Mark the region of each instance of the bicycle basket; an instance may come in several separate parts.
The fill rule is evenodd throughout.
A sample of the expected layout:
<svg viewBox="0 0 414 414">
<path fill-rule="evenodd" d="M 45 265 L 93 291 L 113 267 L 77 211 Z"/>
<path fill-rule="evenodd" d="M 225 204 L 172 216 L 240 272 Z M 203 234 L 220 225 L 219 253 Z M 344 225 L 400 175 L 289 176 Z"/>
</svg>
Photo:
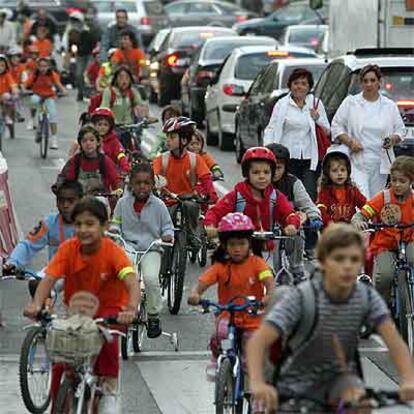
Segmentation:
<svg viewBox="0 0 414 414">
<path fill-rule="evenodd" d="M 46 339 L 46 347 L 49 358 L 54 362 L 59 363 L 67 363 L 71 365 L 76 365 L 80 364 L 86 359 L 98 355 L 105 340 L 100 328 L 91 318 L 80 315 L 74 315 L 66 319 L 58 319 L 53 321 L 51 327 L 48 329 Z"/>
</svg>

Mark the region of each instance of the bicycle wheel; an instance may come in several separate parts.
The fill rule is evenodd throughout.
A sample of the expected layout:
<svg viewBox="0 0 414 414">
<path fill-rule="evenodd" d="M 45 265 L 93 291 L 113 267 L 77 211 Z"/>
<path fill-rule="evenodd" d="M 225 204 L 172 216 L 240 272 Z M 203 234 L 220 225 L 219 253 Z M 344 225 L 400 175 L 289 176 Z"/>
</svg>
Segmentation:
<svg viewBox="0 0 414 414">
<path fill-rule="evenodd" d="M 207 245 L 208 243 L 207 236 L 204 230 L 201 233 L 201 246 L 197 254 L 197 260 L 200 267 L 204 267 L 207 263 Z"/>
<path fill-rule="evenodd" d="M 410 271 L 405 270 L 401 270 L 398 275 L 398 282 L 399 308 L 399 329 L 401 334 L 403 338 L 407 344 L 410 350 L 412 356 L 414 352 L 414 328 L 412 316 L 413 314 L 413 298 L 409 283 L 408 282 L 410 278 Z"/>
<path fill-rule="evenodd" d="M 2 143 L 5 130 L 5 124 L 3 119 L 0 119 L 0 151 L 2 151 Z"/>
<path fill-rule="evenodd" d="M 59 388 L 59 389 L 53 409 L 53 414 L 77 414 L 80 400 L 81 399 L 76 396 L 76 392 L 74 380 L 69 378 L 65 377 Z M 85 385 L 86 387 L 83 397 L 82 407 L 80 412 L 83 414 L 88 414 L 88 404 L 91 393 L 88 385 Z"/>
<path fill-rule="evenodd" d="M 46 114 L 43 114 L 40 122 L 39 129 L 40 129 L 39 133 L 41 134 L 40 147 L 40 152 L 41 158 L 45 159 L 47 157 L 49 136 L 49 124 L 48 119 Z"/>
<path fill-rule="evenodd" d="M 233 370 L 231 362 L 229 358 L 224 358 L 221 363 L 217 375 L 215 386 L 215 396 L 216 414 L 234 414 L 234 385 Z"/>
<path fill-rule="evenodd" d="M 121 339 L 121 355 L 123 360 L 128 360 L 129 356 L 131 352 L 132 332 L 132 329 L 128 328 L 125 333 L 126 336 L 122 336 Z"/>
<path fill-rule="evenodd" d="M 139 317 L 140 323 L 135 326 L 132 332 L 132 343 L 134 352 L 138 353 L 142 351 L 143 347 L 143 342 L 145 337 L 147 326 L 147 317 L 144 300 L 141 304 Z"/>
<path fill-rule="evenodd" d="M 50 393 L 51 363 L 47 356 L 45 344 L 45 331 L 43 327 L 34 327 L 29 330 L 23 342 L 20 354 L 19 367 L 19 376 L 20 388 L 23 401 L 28 411 L 35 414 L 46 412 L 50 402 Z"/>
<path fill-rule="evenodd" d="M 170 275 L 168 287 L 167 298 L 168 307 L 171 314 L 178 314 L 181 304 L 183 293 L 185 273 L 186 271 L 187 251 L 186 246 L 186 233 L 180 230 L 177 235 L 175 244 L 173 248 L 172 268 L 172 272 Z"/>
</svg>

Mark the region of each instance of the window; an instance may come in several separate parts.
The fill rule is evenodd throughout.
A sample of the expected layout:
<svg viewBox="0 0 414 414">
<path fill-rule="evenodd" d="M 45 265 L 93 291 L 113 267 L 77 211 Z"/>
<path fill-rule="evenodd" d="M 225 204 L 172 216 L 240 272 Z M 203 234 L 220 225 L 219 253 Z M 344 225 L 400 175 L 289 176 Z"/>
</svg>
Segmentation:
<svg viewBox="0 0 414 414">
<path fill-rule="evenodd" d="M 302 17 L 305 11 L 305 5 L 293 5 L 291 6 L 283 7 L 283 8 L 275 12 L 272 16 L 273 16 L 278 20 L 289 22 L 298 22 L 302 20 Z"/>
<path fill-rule="evenodd" d="M 262 82 L 261 89 L 260 91 L 265 94 L 271 93 L 275 88 L 276 79 L 276 75 L 278 67 L 277 63 L 268 66 L 265 71 Z"/>
<path fill-rule="evenodd" d="M 172 3 L 167 7 L 166 6 L 165 11 L 170 15 L 184 14 L 186 11 L 187 4 L 184 3 L 180 4 L 176 4 Z"/>
<path fill-rule="evenodd" d="M 164 12 L 162 3 L 158 0 L 150 0 L 152 1 L 148 1 L 144 2 L 144 6 L 147 13 L 149 15 L 157 16 L 158 15 L 164 15 Z"/>
<path fill-rule="evenodd" d="M 263 68 L 259 73 L 251 86 L 251 87 L 248 93 L 249 96 L 256 95 L 259 93 L 263 77 L 266 71 L 266 68 Z"/>
<path fill-rule="evenodd" d="M 192 3 L 188 4 L 187 12 L 190 14 L 217 14 L 217 12 L 211 4 L 205 3 Z"/>
<path fill-rule="evenodd" d="M 127 11 L 127 12 L 136 13 L 137 11 L 137 7 L 135 2 L 131 1 L 95 1 L 94 0 L 93 5 L 96 9 L 98 13 L 115 13 L 115 11 L 119 9 L 123 9 Z"/>
<path fill-rule="evenodd" d="M 253 80 L 262 68 L 271 62 L 271 57 L 269 57 L 267 53 L 256 53 L 254 54 L 244 55 L 239 58 L 235 68 L 235 77 L 239 79 L 246 80 Z"/>
</svg>

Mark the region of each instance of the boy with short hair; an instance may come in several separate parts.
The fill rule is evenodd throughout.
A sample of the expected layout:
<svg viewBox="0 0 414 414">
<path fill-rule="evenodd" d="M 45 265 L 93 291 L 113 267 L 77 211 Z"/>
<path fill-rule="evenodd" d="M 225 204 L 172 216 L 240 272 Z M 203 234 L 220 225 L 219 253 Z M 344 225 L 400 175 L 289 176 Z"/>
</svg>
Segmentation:
<svg viewBox="0 0 414 414">
<path fill-rule="evenodd" d="M 409 350 L 396 329 L 385 303 L 377 292 L 370 286 L 357 282 L 357 277 L 364 259 L 364 243 L 362 237 L 350 224 L 331 224 L 322 235 L 317 248 L 317 255 L 322 269 L 322 279 L 314 282 L 318 319 L 309 339 L 282 363 L 279 375 L 274 386 L 265 383 L 263 372 L 264 357 L 274 343 L 280 339 L 289 341 L 289 336 L 301 326 L 302 310 L 302 296 L 298 288 L 291 288 L 273 307 L 258 330 L 251 339 L 247 347 L 249 376 L 251 383 L 251 390 L 255 400 L 263 402 L 270 411 L 278 407 L 278 395 L 296 395 L 307 396 L 324 404 L 331 402 L 335 408 L 340 401 L 354 402 L 364 395 L 364 387 L 357 374 L 357 365 L 356 360 L 359 331 L 362 325 L 367 322 L 374 326 L 388 347 L 390 355 L 401 377 L 400 392 L 401 398 L 405 401 L 414 399 L 414 370 Z M 338 360 L 338 342 L 343 350 L 346 368 L 345 373 Z"/>
</svg>

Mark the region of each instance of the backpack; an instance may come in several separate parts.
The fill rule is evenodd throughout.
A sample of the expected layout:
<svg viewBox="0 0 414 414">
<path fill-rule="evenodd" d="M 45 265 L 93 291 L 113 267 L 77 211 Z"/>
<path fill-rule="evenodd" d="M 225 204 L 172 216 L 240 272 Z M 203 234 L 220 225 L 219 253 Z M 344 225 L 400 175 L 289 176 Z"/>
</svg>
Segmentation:
<svg viewBox="0 0 414 414">
<path fill-rule="evenodd" d="M 188 152 L 190 160 L 190 181 L 193 188 L 197 185 L 197 178 L 196 169 L 197 159 L 196 154 L 189 151 Z M 161 175 L 165 177 L 166 175 L 170 153 L 171 152 L 167 151 L 161 154 Z"/>
<path fill-rule="evenodd" d="M 288 338 L 283 341 L 280 339 L 272 345 L 269 359 L 272 366 L 272 371 L 273 383 L 276 383 L 277 378 L 284 363 L 289 358 L 294 360 L 300 353 L 304 347 L 314 335 L 318 322 L 318 309 L 317 284 L 321 277 L 318 273 L 314 273 L 310 279 L 296 285 L 296 287 L 283 286 L 279 287 L 275 290 L 273 304 L 279 302 L 285 293 L 291 289 L 296 289 L 300 292 L 302 308 L 302 312 L 299 324 Z M 370 287 L 363 288 L 363 303 L 360 305 L 366 315 L 369 310 Z M 359 352 L 357 347 L 355 358 L 356 367 L 358 374 L 362 379 L 362 367 L 360 361 Z"/>
<path fill-rule="evenodd" d="M 271 216 L 270 225 L 270 229 L 268 230 L 272 232 L 274 224 L 275 220 L 274 215 L 274 209 L 276 205 L 277 201 L 277 190 L 273 188 L 270 197 L 269 204 L 269 213 Z M 240 192 L 236 192 L 236 197 L 235 212 L 244 213 L 244 211 L 246 207 L 246 201 L 242 194 Z"/>
<path fill-rule="evenodd" d="M 100 174 L 102 178 L 103 180 L 104 178 L 106 173 L 105 156 L 103 153 L 98 153 L 99 169 Z M 75 176 L 75 180 L 77 180 L 79 176 L 81 158 L 82 154 L 80 153 L 76 153 L 75 156 L 74 160 Z"/>
<path fill-rule="evenodd" d="M 89 115 L 90 114 L 96 109 L 100 107 L 102 102 L 104 92 L 101 92 L 91 97 L 90 96 L 90 100 L 87 111 Z M 111 109 L 113 106 L 116 100 L 116 94 L 115 90 L 111 87 L 110 90 L 111 94 L 110 99 L 110 103 L 109 108 Z M 128 90 L 128 96 L 132 104 L 132 106 L 134 106 L 135 98 L 134 94 L 131 88 L 129 89 Z"/>
</svg>

